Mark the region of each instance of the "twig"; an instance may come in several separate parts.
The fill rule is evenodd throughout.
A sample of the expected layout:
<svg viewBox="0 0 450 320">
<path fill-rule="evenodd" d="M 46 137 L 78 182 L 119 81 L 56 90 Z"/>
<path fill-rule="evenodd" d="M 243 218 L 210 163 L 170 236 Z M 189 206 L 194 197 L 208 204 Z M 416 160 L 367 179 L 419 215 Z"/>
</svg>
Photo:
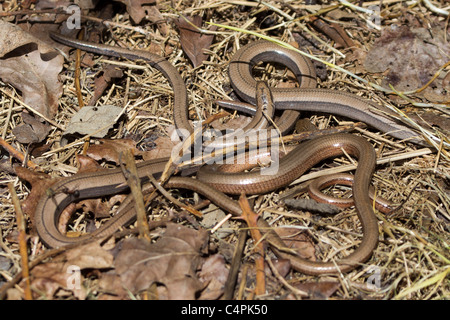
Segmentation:
<svg viewBox="0 0 450 320">
<path fill-rule="evenodd" d="M 128 185 L 134 198 L 136 212 L 137 214 L 137 226 L 139 230 L 139 236 L 149 241 L 151 240 L 150 232 L 149 231 L 149 227 L 146 216 L 146 212 L 144 203 L 144 199 L 142 193 L 140 180 L 138 176 L 134 157 L 130 151 L 128 151 L 122 154 L 126 167 L 126 169 L 121 162 L 122 169 L 125 176 L 127 180 Z"/>
<path fill-rule="evenodd" d="M 305 292 L 294 287 L 287 282 L 286 279 L 284 279 L 278 271 L 269 257 L 267 255 L 266 259 L 272 272 L 275 276 L 285 287 L 293 292 L 296 296 L 302 297 L 306 297 L 310 296 Z"/>
<path fill-rule="evenodd" d="M 242 214 L 241 218 L 245 220 L 250 230 L 250 233 L 256 245 L 255 249 L 259 256 L 255 261 L 256 275 L 256 283 L 255 294 L 260 295 L 264 294 L 266 290 L 265 285 L 264 255 L 265 255 L 264 243 L 261 241 L 262 237 L 261 233 L 257 226 L 258 213 L 257 215 L 251 208 L 245 194 L 241 194 L 239 200 L 239 204 L 242 210 Z"/>
<path fill-rule="evenodd" d="M 148 178 L 155 188 L 157 190 L 170 201 L 181 208 L 184 209 L 198 217 L 202 217 L 202 213 L 190 206 L 186 205 L 175 198 L 160 185 L 153 176 L 154 175 L 149 175 Z"/>
<path fill-rule="evenodd" d="M 229 272 L 225 286 L 224 291 L 223 300 L 230 300 L 233 298 L 234 290 L 237 279 L 242 257 L 243 251 L 246 243 L 247 233 L 247 229 L 242 227 L 239 231 L 238 241 L 237 242 L 233 256 Z"/>
<path fill-rule="evenodd" d="M 25 157 L 22 153 L 18 151 L 9 144 L 2 138 L 0 136 L 0 146 L 4 148 L 11 156 L 17 159 L 22 162 L 24 162 L 25 161 Z M 36 168 L 37 166 L 37 164 L 36 164 L 30 160 L 27 160 L 27 166 L 31 168 Z"/>
<path fill-rule="evenodd" d="M 11 181 L 8 186 L 12 201 L 15 209 L 18 229 L 19 233 L 18 237 L 19 243 L 19 250 L 21 258 L 22 276 L 25 282 L 25 287 L 24 291 L 26 300 L 32 300 L 32 294 L 30 285 L 29 270 L 28 256 L 27 243 L 27 236 L 26 231 L 25 221 L 20 202 L 14 188 L 14 185 Z"/>
</svg>

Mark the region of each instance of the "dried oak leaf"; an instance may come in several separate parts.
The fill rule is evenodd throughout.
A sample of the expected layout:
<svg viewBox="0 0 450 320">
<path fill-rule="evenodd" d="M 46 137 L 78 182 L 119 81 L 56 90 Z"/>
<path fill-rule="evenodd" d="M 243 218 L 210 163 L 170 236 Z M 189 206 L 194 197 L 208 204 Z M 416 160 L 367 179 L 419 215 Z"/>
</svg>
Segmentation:
<svg viewBox="0 0 450 320">
<path fill-rule="evenodd" d="M 450 52 L 450 44 L 446 41 L 445 30 L 442 26 L 435 26 L 430 30 L 423 28 L 411 28 L 405 25 L 400 27 L 394 26 L 388 28 L 384 28 L 381 35 L 375 42 L 366 57 L 364 65 L 367 71 L 376 73 L 388 71 L 381 84 L 389 89 L 389 84 L 399 91 L 409 91 L 418 89 L 424 86 L 432 77 L 448 60 L 448 52 Z M 443 79 L 437 77 L 420 95 L 432 101 L 441 102 L 449 99 L 450 85 L 443 86 Z"/>
<path fill-rule="evenodd" d="M 114 0 L 123 3 L 126 7 L 126 9 L 133 21 L 138 24 L 146 17 L 153 23 L 157 25 L 159 30 L 164 37 L 168 32 L 167 25 L 164 19 L 156 5 L 157 4 L 156 0 Z"/>
<path fill-rule="evenodd" d="M 136 148 L 136 144 L 133 140 L 129 139 L 117 139 L 113 140 L 107 139 L 101 139 L 99 144 L 90 145 L 90 146 L 87 150 L 86 154 L 90 157 L 96 160 L 103 160 L 110 161 L 116 164 L 121 164 L 120 158 L 122 153 L 128 150 L 135 154 L 139 152 Z"/>
<path fill-rule="evenodd" d="M 159 136 L 161 137 L 157 137 L 154 141 L 155 147 L 148 151 L 144 151 L 140 153 L 144 160 L 149 160 L 159 158 L 170 157 L 174 148 L 178 143 L 179 142 L 174 142 L 173 140 L 168 137 L 164 136 Z"/>
<path fill-rule="evenodd" d="M 314 282 L 300 283 L 293 285 L 298 289 L 308 293 L 310 299 L 315 300 L 321 300 L 326 299 L 333 295 L 340 286 L 340 282 L 332 281 L 323 281 L 319 282 Z"/>
<path fill-rule="evenodd" d="M 37 143 L 43 141 L 47 136 L 51 129 L 51 127 L 46 123 L 41 122 L 40 120 L 26 112 L 22 112 L 21 116 L 24 123 L 19 125 L 12 129 L 12 131 L 18 141 L 23 144 Z"/>
<path fill-rule="evenodd" d="M 82 284 L 84 278 L 80 271 L 86 269 L 103 269 L 112 267 L 113 259 L 113 255 L 108 251 L 101 247 L 98 242 L 94 242 L 68 250 L 50 262 L 38 265 L 31 270 L 31 283 L 32 287 L 37 289 L 36 291 L 44 294 L 47 299 L 53 298 L 58 290 L 61 289 L 71 292 L 77 299 L 85 299 L 86 295 L 86 291 Z"/>
<path fill-rule="evenodd" d="M 309 237 L 302 232 L 295 228 L 284 227 L 282 228 L 277 228 L 276 232 L 283 240 L 288 248 L 294 249 L 300 257 L 314 261 L 316 260 L 315 253 L 315 248 Z"/>
<path fill-rule="evenodd" d="M 205 260 L 199 273 L 199 277 L 202 282 L 207 284 L 206 288 L 202 292 L 199 298 L 201 300 L 216 300 L 222 295 L 224 291 L 224 287 L 228 277 L 229 270 L 226 266 L 225 260 L 223 256 L 219 254 L 215 254 L 210 256 Z"/>
<path fill-rule="evenodd" d="M 23 97 L 23 101 L 44 116 L 51 119 L 56 113 L 58 106 L 58 101 L 62 94 L 62 83 L 58 80 L 58 76 L 62 69 L 63 65 L 63 57 L 52 48 L 45 43 L 24 31 L 19 27 L 9 23 L 0 20 L 0 78 L 5 82 L 9 83 L 21 91 Z"/>
<path fill-rule="evenodd" d="M 26 215 L 30 217 L 32 224 L 34 224 L 34 213 L 38 202 L 48 189 L 62 178 L 54 178 L 47 174 L 31 170 L 23 167 L 18 166 L 14 168 L 16 173 L 19 178 L 28 182 L 31 184 L 31 191 L 27 197 L 22 203 L 22 209 Z M 90 158 L 79 155 L 78 158 L 80 165 L 79 172 L 94 172 L 100 170 L 105 170 L 98 166 L 92 159 L 88 160 Z M 78 207 L 74 206 L 71 206 L 62 212 L 60 220 L 60 228 L 64 228 L 65 224 L 70 218 L 73 212 Z M 92 206 L 85 203 L 80 204 L 91 208 L 95 206 L 95 202 Z M 110 203 L 117 200 L 112 199 L 107 203 Z"/>
<path fill-rule="evenodd" d="M 31 184 L 31 191 L 25 200 L 21 204 L 23 212 L 28 215 L 32 223 L 34 224 L 34 214 L 36 206 L 40 198 L 45 194 L 46 190 L 59 180 L 61 178 L 53 178 L 47 174 L 31 170 L 23 167 L 18 166 L 14 169 L 16 173 L 19 178 L 28 182 Z"/>
<path fill-rule="evenodd" d="M 185 18 L 182 17 L 175 21 L 179 29 L 180 35 L 180 41 L 182 48 L 185 53 L 189 58 L 195 68 L 201 65 L 208 57 L 204 52 L 205 49 L 209 49 L 214 39 L 214 35 L 207 34 L 203 34 L 196 28 L 193 26 L 201 27 L 202 23 L 202 18 L 199 16 L 195 16 L 191 18 Z M 215 26 L 210 29 L 213 31 L 217 29 Z M 186 21 L 187 19 L 191 22 Z"/>
<path fill-rule="evenodd" d="M 93 85 L 94 91 L 93 95 L 88 104 L 89 105 L 95 105 L 98 100 L 103 94 L 106 89 L 112 81 L 113 79 L 118 78 L 123 78 L 123 71 L 119 68 L 113 65 L 108 65 L 95 77 Z"/>
<path fill-rule="evenodd" d="M 206 246 L 209 237 L 207 231 L 203 230 L 195 230 L 182 226 L 174 224 L 168 224 L 166 231 L 159 240 L 154 243 L 150 243 L 145 240 L 134 238 L 125 240 L 121 249 L 115 260 L 116 271 L 123 286 L 128 290 L 134 294 L 147 289 L 156 282 L 165 286 L 167 290 L 168 299 L 194 299 L 197 293 L 202 289 L 204 285 L 197 277 L 196 272 L 202 259 L 200 255 Z"/>
</svg>

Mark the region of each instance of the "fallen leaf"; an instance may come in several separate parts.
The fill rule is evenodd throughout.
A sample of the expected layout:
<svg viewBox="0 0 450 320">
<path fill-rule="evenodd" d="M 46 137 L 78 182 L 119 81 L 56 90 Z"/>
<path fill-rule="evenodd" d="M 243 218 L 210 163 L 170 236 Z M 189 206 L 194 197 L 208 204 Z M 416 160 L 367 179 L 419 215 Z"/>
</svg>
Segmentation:
<svg viewBox="0 0 450 320">
<path fill-rule="evenodd" d="M 405 25 L 401 26 L 392 25 L 390 28 L 383 28 L 381 36 L 375 42 L 366 57 L 364 65 L 367 71 L 375 73 L 388 71 L 381 84 L 388 89 L 391 84 L 396 90 L 403 91 L 409 91 L 421 88 L 428 82 L 437 71 L 441 67 L 448 61 L 448 56 L 446 53 L 450 52 L 450 44 L 446 41 L 445 30 L 442 25 L 437 25 L 431 28 L 431 30 L 424 28 L 411 28 Z M 433 101 L 440 102 L 448 100 L 448 92 L 450 92 L 450 87 L 443 87 L 443 79 L 438 78 L 419 95 Z"/>
<path fill-rule="evenodd" d="M 123 78 L 123 71 L 119 68 L 113 65 L 106 65 L 100 73 L 96 75 L 93 85 L 94 93 L 88 104 L 88 105 L 94 106 L 98 100 L 103 94 L 106 89 L 112 81 L 113 79 L 118 78 Z"/>
<path fill-rule="evenodd" d="M 25 103 L 47 118 L 53 118 L 57 111 L 59 98 L 62 96 L 62 83 L 57 79 L 62 69 L 64 60 L 54 49 L 42 41 L 34 37 L 17 26 L 0 20 L 0 77 L 4 82 L 9 83 L 21 91 L 24 103 Z"/>
<path fill-rule="evenodd" d="M 60 289 L 67 291 L 72 292 L 75 297 L 79 299 L 85 299 L 87 293 L 83 285 L 84 276 L 80 272 L 85 269 L 103 269 L 112 267 L 113 257 L 111 253 L 100 246 L 99 241 L 91 243 L 67 250 L 50 262 L 41 264 L 35 267 L 31 271 L 31 286 L 36 289 L 37 294 L 44 294 L 46 299 L 54 298 Z"/>
<path fill-rule="evenodd" d="M 94 172 L 104 169 L 104 168 L 100 166 L 98 162 L 96 161 L 91 157 L 82 155 L 83 154 L 77 154 L 76 157 L 77 161 L 79 164 L 79 168 L 77 173 Z"/>
<path fill-rule="evenodd" d="M 297 253 L 300 257 L 314 261 L 316 260 L 315 253 L 315 248 L 313 244 L 307 235 L 305 235 L 302 231 L 295 228 L 284 227 L 282 228 L 276 228 L 276 232 L 283 240 L 287 248 L 295 249 Z"/>
<path fill-rule="evenodd" d="M 117 274 L 123 286 L 133 294 L 146 290 L 155 282 L 162 284 L 167 290 L 168 299 L 195 299 L 196 293 L 203 289 L 203 284 L 197 277 L 196 272 L 201 261 L 200 255 L 204 249 L 209 239 L 208 233 L 204 229 L 199 231 L 175 224 L 168 224 L 166 231 L 159 240 L 154 243 L 150 243 L 146 240 L 134 238 L 125 240 L 114 262 Z"/>
<path fill-rule="evenodd" d="M 180 35 L 180 42 L 184 53 L 188 56 L 192 63 L 195 68 L 201 65 L 208 57 L 204 52 L 205 49 L 209 49 L 214 39 L 214 35 L 208 34 L 201 34 L 195 26 L 201 28 L 202 24 L 202 18 L 199 16 L 195 16 L 191 18 L 187 18 L 182 17 L 175 21 L 179 29 Z M 212 26 L 211 31 L 218 29 Z M 185 20 L 188 19 L 189 22 Z"/>
<path fill-rule="evenodd" d="M 158 29 L 164 37 L 168 32 L 167 24 L 165 22 L 164 18 L 159 11 L 156 0 L 114 0 L 123 3 L 126 7 L 126 9 L 134 23 L 139 24 L 144 18 L 148 18 L 152 23 L 157 25 Z"/>
<path fill-rule="evenodd" d="M 34 216 L 35 208 L 37 204 L 41 197 L 45 194 L 46 190 L 50 187 L 55 183 L 61 179 L 59 178 L 53 178 L 47 174 L 31 170 L 23 167 L 18 166 L 14 169 L 16 173 L 19 178 L 28 182 L 31 184 L 31 191 L 27 197 L 21 204 L 23 212 L 31 219 L 32 224 L 34 224 Z"/>
<path fill-rule="evenodd" d="M 210 256 L 205 260 L 199 273 L 199 278 L 203 283 L 207 285 L 200 295 L 199 300 L 215 300 L 219 298 L 223 294 L 226 281 L 227 281 L 229 270 L 226 266 L 224 257 L 220 254 L 215 254 Z"/>
<path fill-rule="evenodd" d="M 143 158 L 144 160 L 148 160 L 167 157 L 170 157 L 173 149 L 179 143 L 174 141 L 168 137 L 164 136 L 161 136 L 156 138 L 153 142 L 155 146 L 150 150 L 148 151 L 140 152 L 140 154 Z"/>
<path fill-rule="evenodd" d="M 136 150 L 136 145 L 134 141 L 130 139 L 113 139 L 115 140 L 107 139 L 101 139 L 100 144 L 96 144 L 90 145 L 85 154 L 93 159 L 98 160 L 103 160 L 110 161 L 116 164 L 121 164 L 120 158 L 122 153 L 130 149 L 134 154 L 138 153 L 138 150 Z"/>
<path fill-rule="evenodd" d="M 83 135 L 89 135 L 93 137 L 100 138 L 105 137 L 114 124 L 118 116 L 122 113 L 122 108 L 110 105 L 104 105 L 102 106 L 85 106 L 78 111 L 71 119 L 63 135 L 65 136 L 78 134 Z"/>
<path fill-rule="evenodd" d="M 300 283 L 293 285 L 298 289 L 308 293 L 310 299 L 316 300 L 320 300 L 327 299 L 333 295 L 340 286 L 340 282 L 332 281 L 323 281 L 319 282 L 314 282 Z"/>
<path fill-rule="evenodd" d="M 20 143 L 25 144 L 37 143 L 43 141 L 47 136 L 51 129 L 51 127 L 47 124 L 42 122 L 34 116 L 26 112 L 22 112 L 21 116 L 24 123 L 16 126 L 12 130 L 12 131 L 16 138 Z"/>
</svg>

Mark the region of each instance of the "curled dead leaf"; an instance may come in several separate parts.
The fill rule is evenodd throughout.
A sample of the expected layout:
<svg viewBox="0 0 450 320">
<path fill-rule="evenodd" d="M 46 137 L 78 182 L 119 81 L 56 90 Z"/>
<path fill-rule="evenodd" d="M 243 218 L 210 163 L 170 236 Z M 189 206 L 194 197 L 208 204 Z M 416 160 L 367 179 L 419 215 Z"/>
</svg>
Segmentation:
<svg viewBox="0 0 450 320">
<path fill-rule="evenodd" d="M 314 261 L 316 260 L 315 253 L 315 248 L 309 237 L 302 232 L 302 231 L 295 228 L 284 227 L 282 228 L 277 228 L 276 231 L 278 235 L 282 238 L 287 247 L 296 250 L 296 251 L 300 257 Z"/>
<path fill-rule="evenodd" d="M 168 295 L 168 299 L 194 299 L 197 293 L 203 288 L 203 284 L 197 277 L 196 272 L 201 261 L 200 255 L 207 243 L 209 238 L 208 234 L 204 229 L 199 231 L 175 224 L 168 224 L 166 231 L 159 240 L 154 243 L 150 243 L 146 240 L 134 238 L 125 240 L 118 255 L 115 260 L 116 272 L 123 286 L 133 293 L 137 293 L 148 289 L 153 283 L 157 282 L 165 286 Z"/>
<path fill-rule="evenodd" d="M 214 35 L 208 34 L 202 34 L 195 26 L 202 28 L 202 18 L 199 16 L 195 16 L 191 18 L 186 18 L 182 17 L 175 21 L 179 29 L 180 35 L 180 41 L 182 48 L 185 53 L 189 58 L 195 68 L 201 65 L 208 57 L 204 52 L 205 49 L 209 49 L 214 39 Z M 215 27 L 210 28 L 212 31 L 218 29 Z"/>
<path fill-rule="evenodd" d="M 0 20 L 0 77 L 4 82 L 9 83 L 21 91 L 23 97 L 23 101 L 44 116 L 51 119 L 56 113 L 58 106 L 58 101 L 62 94 L 62 85 L 58 78 L 63 66 L 63 57 L 57 53 L 54 49 L 17 26 Z"/>
<path fill-rule="evenodd" d="M 31 271 L 31 286 L 36 289 L 36 294 L 43 294 L 48 299 L 54 298 L 58 291 L 62 290 L 70 292 L 78 299 L 85 299 L 87 292 L 83 285 L 84 277 L 81 271 L 85 269 L 103 269 L 112 267 L 113 257 L 111 253 L 100 246 L 99 242 L 93 242 L 66 251 L 56 258 L 51 262 L 41 264 L 35 267 Z"/>
<path fill-rule="evenodd" d="M 43 141 L 47 136 L 51 129 L 49 125 L 40 121 L 40 120 L 26 112 L 22 112 L 21 115 L 24 123 L 17 126 L 12 129 L 13 134 L 15 135 L 17 140 L 21 143 L 26 144 L 37 143 Z"/>
<path fill-rule="evenodd" d="M 22 203 L 22 209 L 26 215 L 30 218 L 31 222 L 34 223 L 34 216 L 35 208 L 40 198 L 45 194 L 46 190 L 59 180 L 59 178 L 53 178 L 47 174 L 31 170 L 23 167 L 18 166 L 14 169 L 16 173 L 19 178 L 28 182 L 31 184 L 31 191 L 27 197 Z"/>
<path fill-rule="evenodd" d="M 406 25 L 398 26 L 393 25 L 389 28 L 383 28 L 382 34 L 375 42 L 366 57 L 364 65 L 369 72 L 388 72 L 381 84 L 387 88 L 391 85 L 398 91 L 412 91 L 423 87 L 431 79 L 438 69 L 448 61 L 448 57 L 445 53 L 450 51 L 450 46 L 446 39 L 445 32 L 443 26 L 436 26 L 429 30 L 425 28 L 413 28 Z M 438 78 L 420 94 L 432 101 L 444 101 L 448 100 L 448 89 L 443 86 L 443 79 Z"/>
<path fill-rule="evenodd" d="M 214 255 L 210 256 L 205 260 L 199 273 L 199 278 L 203 283 L 207 284 L 204 290 L 203 290 L 199 299 L 202 300 L 215 300 L 219 298 L 223 293 L 225 284 L 228 278 L 229 269 L 226 267 L 225 260 L 223 256 L 219 254 Z"/>
</svg>

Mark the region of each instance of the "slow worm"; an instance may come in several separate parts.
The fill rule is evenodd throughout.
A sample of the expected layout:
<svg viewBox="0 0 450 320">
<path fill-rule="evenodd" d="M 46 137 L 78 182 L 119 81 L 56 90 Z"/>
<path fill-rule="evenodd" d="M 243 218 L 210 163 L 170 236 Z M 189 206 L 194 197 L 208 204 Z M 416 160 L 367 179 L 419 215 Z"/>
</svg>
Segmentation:
<svg viewBox="0 0 450 320">
<path fill-rule="evenodd" d="M 218 205 L 236 216 L 240 214 L 240 209 L 236 202 L 223 193 L 239 194 L 243 192 L 249 194 L 269 192 L 287 185 L 317 163 L 327 158 L 341 155 L 345 152 L 358 158 L 358 166 L 355 173 L 353 188 L 353 197 L 362 228 L 362 237 L 360 245 L 346 258 L 333 262 L 313 262 L 285 252 L 281 248 L 285 247 L 283 242 L 264 220 L 258 219 L 263 232 L 268 232 L 267 240 L 274 245 L 278 255 L 289 259 L 296 270 L 310 274 L 317 274 L 348 271 L 368 259 L 378 243 L 378 225 L 368 196 L 370 182 L 376 159 L 374 149 L 364 138 L 348 134 L 337 134 L 322 137 L 302 143 L 280 160 L 280 173 L 274 176 L 269 176 L 262 182 L 259 172 L 224 174 L 220 172 L 207 174 L 199 172 L 198 179 L 190 178 L 181 185 L 175 185 L 178 177 L 170 178 L 165 187 L 170 188 L 185 188 L 202 193 Z M 130 202 L 124 202 L 114 217 L 94 233 L 83 237 L 71 238 L 59 232 L 57 225 L 61 212 L 69 203 L 86 198 L 93 198 L 127 191 L 127 185 L 120 168 L 90 173 L 81 173 L 63 179 L 52 186 L 52 193 L 41 198 L 35 212 L 36 227 L 41 240 L 50 247 L 59 247 L 94 236 L 103 237 L 109 235 L 134 218 L 134 211 Z M 167 159 L 158 159 L 137 164 L 138 175 L 145 183 L 149 174 L 157 175 L 163 171 Z"/>
<path fill-rule="evenodd" d="M 287 185 L 317 163 L 327 158 L 342 155 L 343 151 L 358 158 L 358 166 L 355 173 L 353 188 L 353 197 L 362 228 L 362 241 L 350 255 L 338 261 L 330 262 L 312 262 L 283 251 L 284 243 L 263 219 L 259 219 L 259 226 L 268 233 L 267 240 L 274 245 L 274 250 L 280 257 L 288 257 L 296 270 L 310 274 L 316 274 L 348 271 L 368 259 L 378 242 L 378 225 L 368 197 L 370 179 L 375 165 L 375 153 L 371 145 L 363 138 L 347 134 L 336 134 L 315 139 L 301 144 L 280 160 L 279 172 L 275 175 L 262 176 L 258 172 L 226 174 L 212 170 L 207 165 L 198 172 L 197 179 L 174 177 L 168 180 L 165 186 L 169 188 L 186 188 L 203 194 L 234 215 L 240 215 L 240 209 L 236 202 L 224 194 L 257 193 L 269 192 Z M 273 88 L 273 100 L 277 109 L 296 109 L 289 112 L 285 111 L 277 125 L 284 130 L 290 128 L 299 111 L 304 110 L 324 112 L 343 116 L 361 121 L 401 139 L 416 139 L 418 134 L 386 117 L 372 112 L 372 105 L 366 101 L 349 94 L 322 89 L 305 88 L 315 82 L 315 75 L 310 64 L 302 57 L 270 43 L 258 41 L 243 48 L 237 53 L 230 64 L 230 75 L 233 86 L 240 96 L 249 101 L 254 102 L 255 92 L 255 82 L 251 74 L 252 66 L 259 61 L 272 61 L 284 64 L 294 72 L 305 87 L 296 90 Z M 104 237 L 111 234 L 119 227 L 134 219 L 134 208 L 131 200 L 125 200 L 114 217 L 92 234 L 77 238 L 70 238 L 58 230 L 57 225 L 61 212 L 69 203 L 87 198 L 93 198 L 127 191 L 128 188 L 120 168 L 89 173 L 77 174 L 60 180 L 40 199 L 35 212 L 36 229 L 43 242 L 50 247 L 59 247 L 93 236 Z M 174 90 L 174 121 L 177 128 L 193 131 L 188 119 L 188 109 L 186 87 L 179 73 L 168 61 L 161 57 L 142 51 L 133 51 L 72 39 L 52 33 L 52 38 L 64 44 L 99 54 L 125 58 L 131 60 L 142 59 L 163 73 L 168 79 Z M 158 159 L 137 164 L 139 176 L 145 183 L 149 174 L 157 176 L 162 172 L 167 159 Z"/>
</svg>

